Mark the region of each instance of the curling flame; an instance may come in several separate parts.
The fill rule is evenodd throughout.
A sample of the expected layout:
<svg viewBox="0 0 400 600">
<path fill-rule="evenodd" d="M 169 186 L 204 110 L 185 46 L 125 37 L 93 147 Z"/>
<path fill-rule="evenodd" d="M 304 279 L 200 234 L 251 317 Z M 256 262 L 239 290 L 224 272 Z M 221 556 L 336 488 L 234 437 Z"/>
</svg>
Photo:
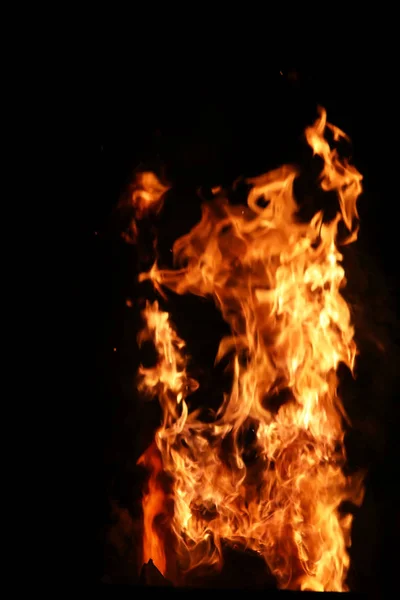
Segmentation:
<svg viewBox="0 0 400 600">
<path fill-rule="evenodd" d="M 201 411 L 191 411 L 187 396 L 198 386 L 187 374 L 183 341 L 177 336 L 166 312 L 161 312 L 157 304 L 147 305 L 144 315 L 146 325 L 140 339 L 153 339 L 160 361 L 153 369 L 141 369 L 140 390 L 158 396 L 164 417 L 155 439 L 162 461 L 152 472 L 162 469 L 173 478 L 174 513 L 170 525 L 176 539 L 176 551 L 181 571 L 187 572 L 200 565 L 222 565 L 222 542 L 248 547 L 263 556 L 281 588 L 344 591 L 349 562 L 351 515 L 343 515 L 338 508 L 345 499 L 360 504 L 363 494 L 361 478 L 344 476 L 342 469 L 345 459 L 342 423 L 345 413 L 337 393 L 337 369 L 340 362 L 353 369 L 356 351 L 349 309 L 339 290 L 345 283 L 342 257 L 337 247 L 338 225 L 342 219 L 349 233 L 341 242 L 348 243 L 357 237 L 356 200 L 361 191 L 361 175 L 331 149 L 323 134 L 328 127 L 336 141 L 345 135 L 340 130 L 326 123 L 326 112 L 322 109 L 316 122 L 305 131 L 308 143 L 324 162 L 320 182 L 322 189 L 337 192 L 339 203 L 337 217 L 327 224 L 321 210 L 307 224 L 299 221 L 292 185 L 299 172 L 288 165 L 252 180 L 247 207 L 234 207 L 220 197 L 203 206 L 202 220 L 173 246 L 177 269 L 169 272 L 155 266 L 140 278 L 151 278 L 157 288 L 166 287 L 178 293 L 212 297 L 231 329 L 231 335 L 221 340 L 217 360 L 228 357 L 233 374 L 233 382 L 212 422 L 202 420 Z M 150 487 L 144 502 L 144 553 L 165 573 L 168 568 L 162 541 L 153 527 L 154 516 L 161 511 L 159 490 Z"/>
<path fill-rule="evenodd" d="M 127 229 L 122 235 L 123 239 L 129 243 L 137 243 L 138 239 L 138 222 L 145 218 L 150 214 L 155 214 L 159 213 L 163 206 L 165 193 L 170 189 L 169 186 L 165 185 L 159 180 L 155 174 L 149 171 L 143 171 L 135 174 L 134 180 L 130 188 L 130 193 L 129 197 L 122 200 L 120 206 L 128 206 L 134 208 L 134 215 Z"/>
<path fill-rule="evenodd" d="M 154 173 L 148 171 L 137 173 L 133 186 L 133 189 L 131 197 L 131 202 L 135 209 L 135 215 L 137 219 L 140 219 L 150 212 L 158 212 L 162 207 L 164 194 L 170 188 L 161 183 Z"/>
</svg>

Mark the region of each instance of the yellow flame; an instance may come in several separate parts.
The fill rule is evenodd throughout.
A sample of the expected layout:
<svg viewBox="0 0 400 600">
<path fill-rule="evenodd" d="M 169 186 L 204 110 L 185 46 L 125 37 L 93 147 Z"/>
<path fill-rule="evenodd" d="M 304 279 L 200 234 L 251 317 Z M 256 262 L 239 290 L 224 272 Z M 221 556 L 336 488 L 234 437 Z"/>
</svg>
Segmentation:
<svg viewBox="0 0 400 600">
<path fill-rule="evenodd" d="M 351 515 L 342 516 L 338 507 L 345 500 L 361 503 L 363 492 L 361 478 L 346 477 L 341 470 L 345 460 L 342 423 L 345 413 L 337 392 L 337 369 L 340 362 L 353 369 L 356 351 L 349 308 L 339 290 L 345 284 L 342 256 L 337 247 L 338 225 L 342 219 L 349 233 L 341 242 L 348 243 L 357 238 L 357 198 L 361 191 L 361 175 L 331 148 L 324 136 L 327 127 L 332 131 L 335 142 L 346 134 L 326 122 L 326 113 L 322 108 L 317 121 L 305 131 L 308 144 L 324 161 L 320 182 L 323 190 L 335 190 L 338 197 L 338 215 L 328 224 L 320 211 L 306 224 L 297 220 L 298 207 L 293 194 L 293 183 L 299 172 L 290 164 L 252 180 L 247 207 L 235 207 L 219 197 L 204 205 L 201 221 L 186 235 L 176 241 L 173 250 L 177 270 L 160 270 L 156 265 L 140 279 L 151 278 L 158 290 L 164 286 L 180 294 L 190 293 L 213 298 L 231 329 L 231 335 L 221 340 L 217 360 L 232 352 L 233 383 L 212 423 L 203 421 L 199 412 L 190 411 L 185 398 L 198 386 L 187 374 L 184 344 L 173 329 L 168 313 L 160 311 L 158 304 L 147 305 L 144 315 L 146 325 L 140 339 L 153 339 L 158 353 L 158 364 L 152 369 L 141 368 L 140 390 L 159 397 L 164 418 L 155 438 L 162 461 L 162 469 L 173 478 L 174 515 L 171 520 L 181 571 L 189 571 L 198 565 L 222 565 L 221 542 L 238 543 L 261 554 L 275 576 L 280 588 L 343 591 L 349 564 L 347 549 L 350 542 Z M 144 497 L 145 555 L 152 558 L 163 573 L 168 567 L 162 542 L 151 527 L 157 509 Z M 243 434 L 251 428 L 253 459 L 246 458 Z M 284 392 L 286 401 L 274 408 L 271 399 Z"/>
</svg>

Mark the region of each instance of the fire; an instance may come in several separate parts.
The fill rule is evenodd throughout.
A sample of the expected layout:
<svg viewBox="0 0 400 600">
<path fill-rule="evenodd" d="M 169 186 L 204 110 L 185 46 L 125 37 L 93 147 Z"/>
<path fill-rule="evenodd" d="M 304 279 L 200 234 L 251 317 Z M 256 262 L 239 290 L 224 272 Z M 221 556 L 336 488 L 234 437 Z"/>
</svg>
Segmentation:
<svg viewBox="0 0 400 600">
<path fill-rule="evenodd" d="M 134 218 L 132 218 L 127 231 L 123 232 L 122 236 L 125 241 L 129 243 L 134 243 L 138 241 L 138 222 L 139 222 L 150 215 L 159 213 L 162 208 L 164 202 L 165 194 L 168 190 L 169 186 L 161 182 L 155 174 L 150 171 L 142 171 L 136 173 L 133 183 L 130 189 L 130 193 L 128 197 L 121 200 L 120 207 L 126 205 L 134 208 Z"/>
<path fill-rule="evenodd" d="M 157 530 L 155 519 L 158 515 L 164 515 L 165 509 L 166 495 L 159 479 L 160 474 L 163 469 L 161 458 L 154 443 L 139 460 L 138 463 L 143 465 L 149 469 L 151 473 L 148 484 L 148 490 L 143 499 L 144 524 L 143 557 L 144 562 L 148 562 L 151 558 L 163 574 L 166 570 L 166 560 L 162 532 Z"/>
<path fill-rule="evenodd" d="M 169 188 L 160 182 L 160 180 L 151 171 L 145 171 L 137 174 L 133 187 L 131 199 L 131 202 L 135 209 L 136 218 L 140 219 L 148 213 L 152 211 L 158 212 L 162 207 L 164 194 Z"/>
<path fill-rule="evenodd" d="M 155 368 L 141 368 L 139 390 L 159 399 L 164 417 L 155 437 L 158 454 L 152 446 L 140 460 L 151 464 L 149 488 L 143 499 L 144 523 L 144 560 L 151 558 L 164 574 L 169 571 L 165 540 L 153 523 L 156 516 L 165 511 L 168 495 L 157 480 L 161 471 L 171 477 L 170 497 L 175 505 L 167 523 L 175 538 L 174 557 L 180 573 L 186 573 L 199 566 L 222 566 L 222 544 L 235 544 L 261 554 L 281 588 L 344 591 L 349 562 L 351 515 L 340 512 L 342 501 L 361 503 L 363 495 L 362 478 L 343 474 L 345 459 L 343 419 L 347 418 L 338 393 L 337 369 L 341 362 L 353 371 L 357 351 L 349 308 L 340 292 L 346 280 L 338 245 L 356 240 L 358 228 L 356 202 L 361 190 L 361 175 L 331 148 L 324 134 L 329 128 L 336 142 L 346 135 L 326 121 L 326 112 L 321 108 L 317 121 L 304 132 L 308 143 L 323 162 L 320 178 L 321 189 L 338 194 L 337 216 L 327 223 L 321 210 L 307 223 L 301 222 L 292 187 L 299 171 L 290 164 L 248 181 L 251 188 L 246 206 L 232 206 L 221 194 L 203 206 L 201 221 L 186 235 L 176 241 L 172 251 L 177 269 L 164 271 L 156 265 L 140 279 L 151 279 L 158 290 L 168 288 L 179 294 L 189 293 L 213 299 L 232 332 L 221 341 L 216 360 L 227 359 L 234 379 L 213 419 L 204 419 L 201 410 L 191 410 L 189 394 L 199 386 L 188 374 L 185 345 L 174 329 L 169 314 L 161 310 L 157 303 L 147 305 L 143 314 L 145 325 L 139 340 L 152 339 L 159 356 Z M 343 222 L 346 232 L 343 236 L 339 223 Z"/>
</svg>

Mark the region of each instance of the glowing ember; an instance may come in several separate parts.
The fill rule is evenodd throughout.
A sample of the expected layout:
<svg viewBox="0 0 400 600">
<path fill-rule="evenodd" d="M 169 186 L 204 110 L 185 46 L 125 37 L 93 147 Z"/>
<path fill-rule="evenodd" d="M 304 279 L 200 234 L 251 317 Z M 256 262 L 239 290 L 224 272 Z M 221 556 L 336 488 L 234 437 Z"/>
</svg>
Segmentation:
<svg viewBox="0 0 400 600">
<path fill-rule="evenodd" d="M 348 243 L 357 238 L 356 201 L 361 191 L 361 175 L 331 148 L 323 135 L 329 127 L 336 142 L 345 135 L 340 130 L 326 123 L 326 113 L 322 109 L 316 122 L 304 132 L 313 152 L 323 159 L 320 188 L 336 192 L 340 203 L 336 217 L 327 223 L 321 210 L 307 224 L 299 221 L 292 185 L 299 172 L 288 165 L 252 180 L 247 207 L 231 205 L 219 195 L 203 207 L 201 220 L 188 234 L 177 240 L 172 250 L 177 270 L 160 270 L 156 264 L 140 280 L 151 279 L 158 290 L 166 287 L 180 294 L 190 293 L 212 298 L 231 329 L 231 336 L 222 339 L 216 359 L 229 358 L 234 384 L 211 421 L 202 419 L 201 411 L 190 411 L 189 394 L 199 386 L 186 372 L 185 345 L 173 328 L 168 313 L 160 310 L 157 303 L 148 304 L 143 314 L 146 323 L 139 340 L 152 339 L 159 356 L 155 368 L 140 368 L 140 391 L 159 398 L 164 417 L 154 443 L 139 460 L 151 469 L 148 489 L 143 498 L 144 524 L 144 562 L 152 558 L 157 567 L 167 575 L 174 568 L 168 562 L 175 561 L 181 574 L 201 565 L 222 566 L 222 542 L 254 550 L 264 557 L 280 588 L 337 591 L 346 590 L 345 580 L 349 565 L 351 517 L 338 511 L 342 501 L 362 502 L 363 490 L 361 477 L 346 477 L 342 470 L 345 459 L 342 423 L 345 413 L 337 392 L 337 369 L 340 362 L 353 369 L 356 351 L 349 309 L 339 290 L 346 282 L 337 243 Z M 166 551 L 165 535 L 156 524 L 158 515 L 164 515 L 175 538 L 174 554 Z M 171 477 L 170 492 L 161 484 L 160 473 Z M 343 220 L 347 234 L 340 241 L 337 228 Z M 167 499 L 173 499 L 174 509 L 168 518 Z M 274 407 L 271 400 L 279 395 L 286 400 Z M 251 445 L 252 459 L 245 453 Z"/>
</svg>

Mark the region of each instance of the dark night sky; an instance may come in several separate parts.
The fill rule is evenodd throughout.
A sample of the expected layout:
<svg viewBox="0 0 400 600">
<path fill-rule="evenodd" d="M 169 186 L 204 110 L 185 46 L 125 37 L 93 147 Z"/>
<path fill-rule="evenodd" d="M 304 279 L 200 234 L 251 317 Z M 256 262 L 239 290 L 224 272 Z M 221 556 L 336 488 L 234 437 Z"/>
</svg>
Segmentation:
<svg viewBox="0 0 400 600">
<path fill-rule="evenodd" d="M 364 316 L 384 338 L 389 354 L 377 359 L 374 353 L 366 362 L 354 411 L 356 421 L 363 423 L 354 456 L 365 455 L 373 468 L 364 517 L 360 517 L 360 529 L 372 528 L 364 544 L 361 531 L 356 545 L 356 587 L 363 590 L 377 585 L 390 558 L 385 539 L 395 521 L 393 489 L 389 474 L 395 461 L 393 415 L 396 404 L 394 377 L 398 329 L 394 315 L 397 308 L 397 220 L 394 216 L 396 178 L 388 175 L 394 161 L 388 148 L 393 144 L 391 121 L 395 119 L 391 70 L 350 61 L 347 69 L 340 65 L 323 69 L 308 67 L 292 69 L 279 65 L 237 69 L 215 62 L 212 69 L 199 61 L 189 69 L 176 65 L 166 71 L 158 64 L 99 67 L 89 85 L 90 102 L 84 102 L 77 166 L 83 177 L 73 205 L 73 221 L 79 224 L 72 250 L 77 276 L 72 284 L 77 313 L 74 331 L 81 341 L 78 368 L 85 385 L 77 384 L 72 409 L 82 416 L 89 432 L 83 477 L 88 507 L 94 527 L 95 554 L 93 577 L 96 583 L 105 573 L 115 582 L 133 582 L 125 559 L 111 558 L 105 541 L 107 528 L 111 522 L 109 500 L 111 495 L 128 508 L 135 500 L 134 461 L 150 440 L 139 419 L 145 409 L 137 407 L 132 385 L 138 359 L 134 341 L 137 325 L 137 312 L 125 308 L 125 299 L 140 294 L 135 282 L 136 256 L 134 248 L 122 242 L 120 232 L 124 217 L 115 209 L 136 167 L 163 167 L 178 190 L 173 206 L 165 208 L 165 245 L 194 224 L 199 214 L 199 203 L 194 192 L 198 186 L 232 181 L 239 176 L 264 172 L 284 162 L 296 161 L 302 151 L 301 133 L 313 119 L 317 102 L 327 108 L 328 120 L 343 129 L 353 141 L 353 161 L 364 176 L 365 193 L 358 203 L 361 217 L 360 258 L 364 275 L 361 302 L 371 306 Z M 182 316 L 182 327 L 195 335 L 213 315 L 207 311 L 191 329 Z M 372 386 L 371 369 L 383 370 L 390 363 L 391 367 Z M 212 340 L 204 351 L 211 352 Z M 178 303 L 178 312 L 186 310 Z"/>
</svg>

